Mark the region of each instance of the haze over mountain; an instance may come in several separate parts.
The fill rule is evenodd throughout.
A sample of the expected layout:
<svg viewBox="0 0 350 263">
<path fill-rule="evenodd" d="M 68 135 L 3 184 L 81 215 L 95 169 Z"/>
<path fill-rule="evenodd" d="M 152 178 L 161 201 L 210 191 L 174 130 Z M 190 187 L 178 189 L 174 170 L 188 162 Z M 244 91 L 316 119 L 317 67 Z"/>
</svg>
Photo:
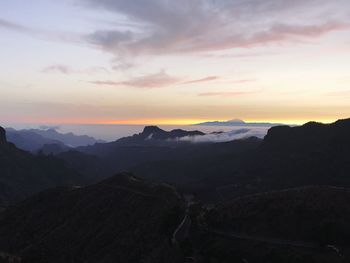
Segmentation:
<svg viewBox="0 0 350 263">
<path fill-rule="evenodd" d="M 46 129 L 27 129 L 17 130 L 10 128 L 6 128 L 7 133 L 8 141 L 14 143 L 17 147 L 28 151 L 35 152 L 41 149 L 46 145 L 56 145 L 56 147 L 60 147 L 61 151 L 68 150 L 68 148 L 72 148 L 80 146 L 90 145 L 94 144 L 98 142 L 104 142 L 101 140 L 96 140 L 95 138 L 85 135 L 76 135 L 70 132 L 64 134 L 59 132 L 52 128 Z"/>
</svg>

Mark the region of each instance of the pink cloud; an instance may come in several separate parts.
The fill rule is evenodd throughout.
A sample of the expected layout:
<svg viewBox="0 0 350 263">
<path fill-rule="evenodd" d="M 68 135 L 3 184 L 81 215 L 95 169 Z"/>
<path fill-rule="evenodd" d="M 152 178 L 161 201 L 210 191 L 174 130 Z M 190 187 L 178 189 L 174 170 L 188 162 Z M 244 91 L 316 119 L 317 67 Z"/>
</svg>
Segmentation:
<svg viewBox="0 0 350 263">
<path fill-rule="evenodd" d="M 103 73 L 109 74 L 109 70 L 103 67 L 97 67 L 97 66 L 79 70 L 80 69 L 74 69 L 69 66 L 61 64 L 54 64 L 44 68 L 41 72 L 46 73 L 52 73 L 71 74 L 86 74 L 90 75 L 94 74 Z"/>
<path fill-rule="evenodd" d="M 258 93 L 260 91 L 235 91 L 231 92 L 211 92 L 199 93 L 198 96 L 209 97 L 214 96 L 227 97 L 231 97 L 242 96 L 252 94 Z"/>
<path fill-rule="evenodd" d="M 235 80 L 229 81 L 229 83 L 233 83 L 238 84 L 243 83 L 254 82 L 257 80 L 255 79 L 237 79 L 239 80 Z"/>
<path fill-rule="evenodd" d="M 124 81 L 92 81 L 91 83 L 96 85 L 109 86 L 115 86 L 113 87 L 122 86 L 127 86 L 137 88 L 143 88 L 148 89 L 157 88 L 161 88 L 179 83 L 182 80 L 179 78 L 170 76 L 163 71 L 160 72 L 155 74 L 147 75 L 139 77 L 132 78 L 128 80 Z"/>
<path fill-rule="evenodd" d="M 54 73 L 71 74 L 75 72 L 75 71 L 68 66 L 60 64 L 54 64 L 56 65 L 51 65 L 47 67 L 42 70 L 43 73 Z"/>
<path fill-rule="evenodd" d="M 209 77 L 199 78 L 201 79 L 190 80 L 182 83 L 185 84 L 192 84 L 206 82 L 216 80 L 221 78 L 217 76 L 207 76 Z"/>
</svg>

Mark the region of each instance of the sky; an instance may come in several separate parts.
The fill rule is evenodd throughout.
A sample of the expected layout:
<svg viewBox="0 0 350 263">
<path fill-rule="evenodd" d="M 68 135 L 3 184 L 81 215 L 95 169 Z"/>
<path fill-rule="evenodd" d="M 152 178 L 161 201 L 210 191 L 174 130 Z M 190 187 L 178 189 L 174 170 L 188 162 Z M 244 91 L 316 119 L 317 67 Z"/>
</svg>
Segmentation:
<svg viewBox="0 0 350 263">
<path fill-rule="evenodd" d="M 329 122 L 350 116 L 350 1 L 345 0 L 166 0 L 0 0 L 0 123 L 95 124 L 188 124 L 206 121 L 238 118 L 248 121 L 267 121 L 299 124 L 311 120 Z"/>
</svg>

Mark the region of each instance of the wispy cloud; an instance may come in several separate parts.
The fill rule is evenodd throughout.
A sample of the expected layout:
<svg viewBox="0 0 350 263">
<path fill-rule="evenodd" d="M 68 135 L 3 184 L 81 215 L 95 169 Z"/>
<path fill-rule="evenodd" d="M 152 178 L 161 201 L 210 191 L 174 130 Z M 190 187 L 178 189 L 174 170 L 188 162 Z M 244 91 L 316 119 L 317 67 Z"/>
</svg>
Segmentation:
<svg viewBox="0 0 350 263">
<path fill-rule="evenodd" d="M 77 34 L 68 32 L 58 32 L 40 29 L 41 28 L 34 28 L 28 27 L 18 23 L 14 23 L 14 22 L 2 19 L 0 19 L 0 29 L 8 30 L 27 35 L 31 37 L 53 41 L 73 43 L 77 43 L 81 44 L 85 41 L 83 37 Z"/>
<path fill-rule="evenodd" d="M 254 82 L 258 80 L 256 79 L 253 78 L 249 79 L 240 79 L 227 81 L 230 83 L 240 84 L 245 83 Z"/>
<path fill-rule="evenodd" d="M 224 92 L 209 92 L 199 93 L 198 96 L 209 97 L 215 96 L 226 97 L 231 97 L 242 96 L 246 95 L 255 94 L 260 92 L 262 91 L 232 91 L 226 92 L 226 91 Z"/>
<path fill-rule="evenodd" d="M 159 73 L 141 76 L 142 77 L 135 77 L 128 80 L 122 81 L 92 81 L 91 83 L 96 85 L 107 86 L 111 86 L 115 87 L 124 86 L 138 88 L 150 89 L 157 88 L 161 88 L 176 84 L 180 82 L 182 78 L 174 77 L 169 75 L 163 71 L 160 71 Z"/>
<path fill-rule="evenodd" d="M 1 19 L 0 20 L 0 28 L 21 32 L 28 33 L 33 33 L 33 29 L 32 31 L 31 29 L 26 27 L 19 24 L 13 23 L 13 22 Z"/>
<path fill-rule="evenodd" d="M 202 78 L 199 79 L 191 80 L 183 82 L 183 84 L 194 84 L 198 83 L 207 82 L 220 79 L 220 77 L 218 76 L 210 76 Z"/>
<path fill-rule="evenodd" d="M 57 73 L 69 75 L 70 74 L 87 74 L 92 75 L 90 74 L 105 73 L 109 73 L 108 69 L 107 69 L 103 67 L 99 67 L 95 66 L 96 67 L 91 67 L 84 69 L 80 70 L 78 69 L 74 69 L 71 67 L 67 65 L 61 64 L 52 64 L 54 65 L 50 65 L 41 70 L 41 72 L 46 73 Z"/>
<path fill-rule="evenodd" d="M 243 126 L 242 124 L 243 128 L 234 129 L 234 130 L 226 132 L 212 133 L 200 136 L 189 136 L 180 138 L 177 140 L 185 141 L 189 141 L 194 143 L 213 142 L 224 142 L 241 139 L 248 138 L 254 136 L 254 137 L 263 138 L 266 134 L 269 127 L 256 127 L 252 128 L 250 127 L 244 128 L 244 124 Z"/>
<path fill-rule="evenodd" d="M 59 64 L 54 64 L 56 65 L 51 65 L 47 67 L 46 67 L 41 71 L 44 73 L 54 73 L 71 74 L 75 71 L 68 66 Z"/>
</svg>

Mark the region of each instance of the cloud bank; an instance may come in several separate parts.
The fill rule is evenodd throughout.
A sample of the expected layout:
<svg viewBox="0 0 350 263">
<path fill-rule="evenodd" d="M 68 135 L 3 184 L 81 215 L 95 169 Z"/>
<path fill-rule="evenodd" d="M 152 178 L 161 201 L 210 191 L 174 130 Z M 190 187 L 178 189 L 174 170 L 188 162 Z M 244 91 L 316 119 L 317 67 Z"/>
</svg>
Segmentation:
<svg viewBox="0 0 350 263">
<path fill-rule="evenodd" d="M 212 133 L 200 136 L 188 136 L 180 138 L 177 140 L 184 141 L 189 141 L 194 143 L 215 142 L 226 142 L 234 140 L 248 138 L 253 136 L 255 137 L 262 138 L 266 135 L 269 128 L 270 127 L 255 127 L 253 128 L 245 128 L 235 129 L 231 131 L 227 132 Z"/>
</svg>

